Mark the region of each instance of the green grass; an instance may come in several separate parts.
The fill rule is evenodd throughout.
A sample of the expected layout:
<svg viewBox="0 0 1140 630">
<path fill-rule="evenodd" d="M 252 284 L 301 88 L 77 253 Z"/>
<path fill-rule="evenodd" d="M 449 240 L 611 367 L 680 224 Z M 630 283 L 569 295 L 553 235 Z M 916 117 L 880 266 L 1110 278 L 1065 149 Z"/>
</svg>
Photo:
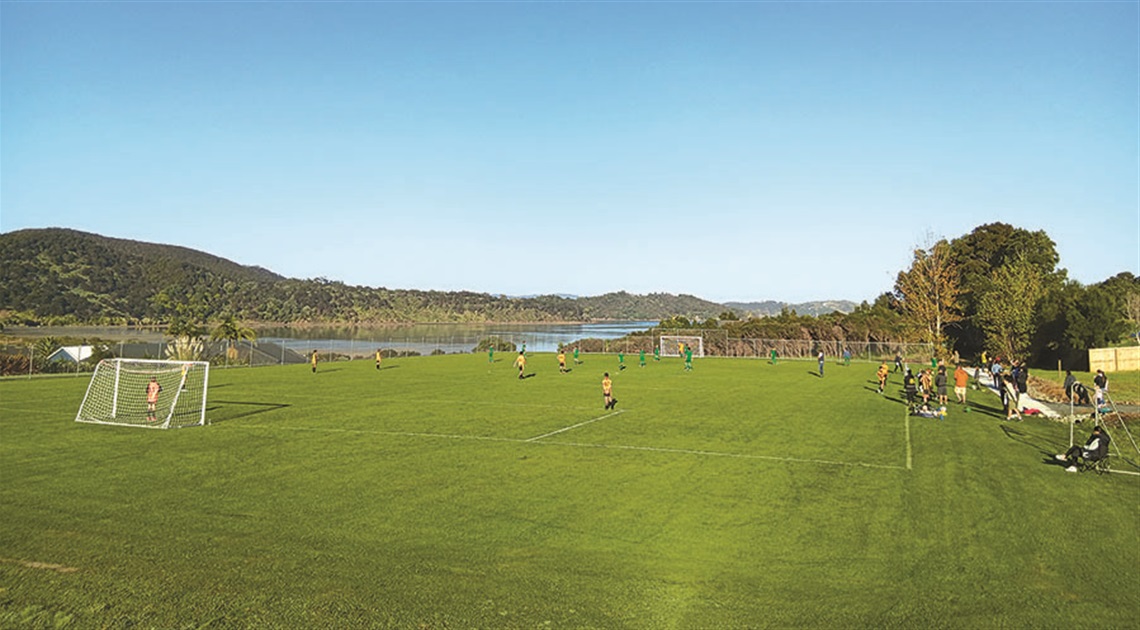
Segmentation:
<svg viewBox="0 0 1140 630">
<path fill-rule="evenodd" d="M 553 355 L 532 355 L 526 380 L 518 381 L 507 357 L 492 365 L 481 355 L 392 359 L 378 372 L 369 361 L 323 364 L 316 376 L 305 366 L 211 371 L 208 426 L 161 432 L 72 422 L 87 383 L 83 377 L 0 381 L 0 627 L 389 627 L 412 628 L 1069 627 L 1137 628 L 1140 618 L 1140 477 L 1067 473 L 1043 461 L 1068 445 L 1068 428 L 1042 419 L 1003 425 L 994 396 L 971 390 L 971 414 L 953 405 L 948 421 L 905 417 L 895 374 L 888 397 L 873 392 L 875 364 L 828 365 L 826 379 L 814 376 L 815 363 L 700 358 L 690 374 L 674 359 L 617 372 L 617 357 L 590 355 L 569 374 L 559 376 Z M 618 414 L 602 410 L 601 372 L 613 374 Z"/>
</svg>

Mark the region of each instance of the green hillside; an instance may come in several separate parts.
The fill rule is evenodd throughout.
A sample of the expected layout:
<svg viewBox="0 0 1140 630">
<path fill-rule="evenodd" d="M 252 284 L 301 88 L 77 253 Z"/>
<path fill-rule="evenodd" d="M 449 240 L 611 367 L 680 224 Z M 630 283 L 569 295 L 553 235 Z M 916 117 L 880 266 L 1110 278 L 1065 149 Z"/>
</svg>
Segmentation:
<svg viewBox="0 0 1140 630">
<path fill-rule="evenodd" d="M 519 298 L 472 292 L 397 290 L 350 285 L 324 279 L 288 279 L 260 267 L 245 266 L 202 252 L 177 246 L 117 239 L 68 229 L 50 228 L 0 233 L 0 311 L 8 311 L 0 322 L 76 324 L 165 323 L 179 317 L 205 320 L 229 313 L 245 321 L 343 323 L 526 321 L 580 321 L 598 319 L 633 319 L 658 320 L 676 315 L 710 318 L 725 310 L 724 306 L 686 295 L 656 294 L 641 296 L 620 292 L 591 297 L 570 298 L 554 295 Z"/>
</svg>

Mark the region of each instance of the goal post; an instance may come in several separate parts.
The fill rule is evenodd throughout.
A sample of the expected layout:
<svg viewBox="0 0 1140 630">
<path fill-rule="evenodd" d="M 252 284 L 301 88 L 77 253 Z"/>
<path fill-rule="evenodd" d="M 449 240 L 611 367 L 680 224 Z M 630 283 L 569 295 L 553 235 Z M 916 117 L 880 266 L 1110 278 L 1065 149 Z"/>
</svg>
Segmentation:
<svg viewBox="0 0 1140 630">
<path fill-rule="evenodd" d="M 660 350 L 662 356 L 675 357 L 680 357 L 683 353 L 683 347 L 687 347 L 691 348 L 694 356 L 699 357 L 704 357 L 703 344 L 703 336 L 660 335 Z"/>
<path fill-rule="evenodd" d="M 205 424 L 206 393 L 208 385 L 209 363 L 202 361 L 179 361 L 136 359 L 108 359 L 98 362 L 76 417 L 77 422 L 163 429 Z"/>
</svg>

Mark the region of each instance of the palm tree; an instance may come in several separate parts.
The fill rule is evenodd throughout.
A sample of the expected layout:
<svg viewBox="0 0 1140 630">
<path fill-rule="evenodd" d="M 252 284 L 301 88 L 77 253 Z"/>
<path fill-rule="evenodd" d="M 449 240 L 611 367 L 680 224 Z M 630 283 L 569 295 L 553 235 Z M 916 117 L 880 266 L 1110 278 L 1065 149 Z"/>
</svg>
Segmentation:
<svg viewBox="0 0 1140 630">
<path fill-rule="evenodd" d="M 232 359 L 236 361 L 237 355 L 237 350 L 235 346 L 239 341 L 243 340 L 256 341 L 256 332 L 243 325 L 235 318 L 233 314 L 227 314 L 223 320 L 215 327 L 211 334 L 211 340 L 225 340 L 227 343 L 227 362 Z"/>
</svg>

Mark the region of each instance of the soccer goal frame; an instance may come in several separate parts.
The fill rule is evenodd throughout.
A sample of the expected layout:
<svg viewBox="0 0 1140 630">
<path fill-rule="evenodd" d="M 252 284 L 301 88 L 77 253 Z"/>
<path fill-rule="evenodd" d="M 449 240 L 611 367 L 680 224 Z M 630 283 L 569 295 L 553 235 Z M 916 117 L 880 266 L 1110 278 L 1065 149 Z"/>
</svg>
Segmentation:
<svg viewBox="0 0 1140 630">
<path fill-rule="evenodd" d="M 75 420 L 84 423 L 164 429 L 206 425 L 205 415 L 209 373 L 209 363 L 204 361 L 183 361 L 115 358 L 100 361 L 92 376 Z M 151 393 L 152 378 L 158 392 Z"/>
<path fill-rule="evenodd" d="M 683 344 L 693 349 L 693 356 L 700 357 L 704 357 L 703 342 L 702 336 L 660 335 L 660 348 L 662 356 L 671 357 L 682 357 L 682 353 L 677 344 Z"/>
</svg>

